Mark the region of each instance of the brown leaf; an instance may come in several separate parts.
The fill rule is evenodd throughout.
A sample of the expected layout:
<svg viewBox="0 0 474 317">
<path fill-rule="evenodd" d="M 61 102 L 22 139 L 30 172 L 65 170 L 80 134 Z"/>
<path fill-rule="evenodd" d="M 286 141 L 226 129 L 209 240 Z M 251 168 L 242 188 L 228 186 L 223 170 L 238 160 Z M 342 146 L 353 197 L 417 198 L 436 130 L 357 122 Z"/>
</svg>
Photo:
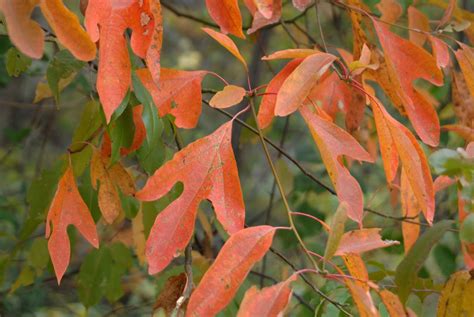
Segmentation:
<svg viewBox="0 0 474 317">
<path fill-rule="evenodd" d="M 181 296 L 186 286 L 187 281 L 187 277 L 185 273 L 178 274 L 180 275 L 170 277 L 166 282 L 157 298 L 153 308 L 154 311 L 161 309 L 166 313 L 166 316 L 170 316 L 176 306 L 176 303 Z"/>
</svg>

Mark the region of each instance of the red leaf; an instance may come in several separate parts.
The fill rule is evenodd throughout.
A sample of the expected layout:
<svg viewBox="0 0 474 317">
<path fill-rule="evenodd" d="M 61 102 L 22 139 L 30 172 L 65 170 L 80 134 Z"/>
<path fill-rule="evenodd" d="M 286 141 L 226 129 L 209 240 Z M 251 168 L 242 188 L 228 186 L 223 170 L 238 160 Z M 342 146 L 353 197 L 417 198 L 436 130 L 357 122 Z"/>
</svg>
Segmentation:
<svg viewBox="0 0 474 317">
<path fill-rule="evenodd" d="M 280 90 L 281 86 L 286 79 L 302 61 L 301 59 L 295 59 L 297 60 L 290 61 L 268 84 L 261 102 L 258 114 L 258 122 L 261 128 L 265 128 L 269 126 L 274 116 L 275 108 L 277 97 L 278 91 Z"/>
<path fill-rule="evenodd" d="M 348 170 L 341 162 L 340 156 L 344 155 L 355 159 L 370 162 L 374 161 L 371 157 L 359 144 L 351 135 L 331 122 L 323 119 L 314 114 L 309 107 L 301 107 L 300 111 L 303 117 L 311 131 L 314 140 L 317 145 L 331 180 L 335 187 L 339 200 L 348 204 L 348 216 L 352 219 L 360 224 L 362 223 L 363 209 L 363 195 L 360 187 L 358 183 L 350 174 Z"/>
<path fill-rule="evenodd" d="M 331 65 L 336 58 L 334 55 L 323 53 L 317 53 L 310 56 L 306 57 L 286 79 L 282 85 L 278 93 L 275 109 L 275 114 L 279 116 L 286 116 L 297 110 L 299 106 L 303 103 L 317 81 L 326 71 Z"/>
<path fill-rule="evenodd" d="M 435 110 L 428 100 L 414 88 L 413 83 L 415 80 L 421 78 L 439 86 L 443 84 L 443 74 L 437 66 L 436 60 L 426 51 L 411 42 L 400 37 L 389 31 L 388 27 L 384 24 L 374 20 L 373 22 L 385 54 L 385 59 L 387 63 L 389 75 L 403 103 L 404 108 L 417 133 L 424 142 L 432 146 L 436 146 L 439 142 L 439 134 L 440 132 L 439 121 Z"/>
<path fill-rule="evenodd" d="M 368 229 L 362 229 L 358 230 L 350 231 L 344 234 L 340 242 L 338 250 L 336 251 L 336 255 L 343 255 L 351 253 L 359 254 L 376 249 L 388 247 L 393 245 L 397 245 L 400 243 L 398 241 L 386 240 L 382 240 L 380 233 L 379 233 L 381 229 L 377 228 L 372 228 Z"/>
<path fill-rule="evenodd" d="M 159 81 L 156 77 L 159 73 L 159 51 L 161 47 L 162 31 L 160 7 L 157 1 L 145 0 L 128 0 L 119 2 L 108 0 L 90 0 L 86 12 L 85 25 L 93 41 L 100 41 L 99 56 L 99 65 L 97 83 L 97 87 L 100 99 L 103 106 L 107 122 L 109 122 L 113 113 L 123 100 L 131 84 L 131 65 L 125 36 L 124 32 L 128 29 L 132 29 L 131 45 L 133 52 L 142 58 L 146 58 L 146 62 L 154 76 L 154 82 Z"/>
<path fill-rule="evenodd" d="M 59 284 L 66 270 L 70 260 L 70 243 L 67 231 L 68 225 L 74 225 L 83 236 L 90 243 L 97 249 L 99 245 L 99 242 L 94 221 L 87 206 L 84 202 L 77 188 L 74 178 L 72 167 L 68 168 L 60 180 L 48 213 L 46 223 L 46 238 L 49 237 L 48 248 L 56 275 Z"/>
<path fill-rule="evenodd" d="M 204 77 L 208 73 L 205 71 L 186 71 L 164 68 L 161 71 L 159 84 L 158 86 L 154 83 L 151 75 L 148 69 L 140 69 L 135 72 L 151 95 L 158 110 L 160 116 L 164 116 L 167 114 L 171 114 L 176 117 L 175 125 L 181 128 L 194 128 L 197 124 L 202 108 L 202 102 L 201 83 Z M 173 101 L 177 107 L 172 107 Z"/>
<path fill-rule="evenodd" d="M 186 246 L 192 235 L 198 206 L 202 200 L 209 199 L 213 204 L 218 219 L 223 225 L 226 231 L 232 234 L 243 228 L 245 213 L 244 205 L 237 168 L 231 144 L 232 122 L 228 122 L 213 133 L 192 143 L 174 155 L 173 159 L 166 163 L 149 178 L 143 189 L 136 194 L 137 199 L 144 201 L 152 201 L 163 197 L 178 182 L 182 182 L 184 187 L 181 196 L 164 209 L 157 217 L 150 233 L 147 243 L 146 255 L 149 263 L 149 271 L 151 275 L 163 270 L 177 254 L 181 250 Z"/>
<path fill-rule="evenodd" d="M 237 0 L 206 0 L 206 5 L 210 15 L 214 21 L 218 24 L 221 29 L 221 32 L 225 34 L 230 33 L 236 36 L 242 38 L 246 38 L 242 31 L 242 19 L 240 11 Z"/>
<path fill-rule="evenodd" d="M 414 193 L 420 207 L 429 223 L 432 223 L 435 207 L 433 183 L 427 159 L 421 147 L 414 136 L 407 128 L 391 117 L 374 97 L 372 105 L 376 126 L 377 132 L 381 146 L 381 151 L 386 175 L 389 182 L 393 181 L 398 164 L 399 157 L 405 170 L 411 187 Z"/>
<path fill-rule="evenodd" d="M 215 261 L 207 271 L 196 289 L 192 294 L 187 309 L 186 317 L 197 316 L 214 316 L 224 308 L 225 308 L 235 295 L 239 287 L 245 279 L 253 265 L 261 259 L 270 248 L 276 228 L 269 226 L 258 226 L 244 229 L 232 235 L 222 248 Z"/>
<path fill-rule="evenodd" d="M 297 275 L 292 275 L 289 279 L 269 287 L 259 290 L 254 286 L 247 290 L 240 306 L 237 317 L 252 317 L 256 316 L 263 317 L 276 317 L 281 316 L 288 305 L 291 298 L 292 291 L 290 284 L 296 279 Z"/>
<path fill-rule="evenodd" d="M 448 66 L 450 62 L 450 58 L 448 46 L 445 42 L 441 40 L 434 36 L 430 35 L 429 38 L 431 42 L 434 57 L 435 57 L 437 65 L 441 68 L 441 67 L 444 68 Z"/>
</svg>

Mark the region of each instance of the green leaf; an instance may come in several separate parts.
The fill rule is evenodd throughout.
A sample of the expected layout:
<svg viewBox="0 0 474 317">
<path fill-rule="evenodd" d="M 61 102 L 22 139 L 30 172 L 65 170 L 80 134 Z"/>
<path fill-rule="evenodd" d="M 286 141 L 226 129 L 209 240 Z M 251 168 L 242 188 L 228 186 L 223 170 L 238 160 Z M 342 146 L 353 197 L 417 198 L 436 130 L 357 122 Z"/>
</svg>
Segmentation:
<svg viewBox="0 0 474 317">
<path fill-rule="evenodd" d="M 433 246 L 440 240 L 447 230 L 449 230 L 454 222 L 451 220 L 444 220 L 437 223 L 427 230 L 416 242 L 402 261 L 397 267 L 395 277 L 395 282 L 398 287 L 398 294 L 402 303 L 405 303 L 416 280 L 418 272 L 428 256 Z"/>
<path fill-rule="evenodd" d="M 161 164 L 156 163 L 154 165 L 153 162 L 162 162 L 161 158 L 164 158 L 164 154 L 160 155 L 164 148 L 160 138 L 163 132 L 163 125 L 162 121 L 158 116 L 157 109 L 151 96 L 135 73 L 133 71 L 132 80 L 136 98 L 144 105 L 142 117 L 146 131 L 146 137 L 144 142 L 140 149 L 137 152 L 138 157 L 147 173 L 152 174 Z"/>
<path fill-rule="evenodd" d="M 71 76 L 76 72 L 80 70 L 86 63 L 79 61 L 67 50 L 61 50 L 53 58 L 48 66 L 46 74 L 48 84 L 55 99 L 56 103 L 59 103 L 60 87 L 59 83 L 61 79 L 65 79 Z"/>
<path fill-rule="evenodd" d="M 7 51 L 6 58 L 6 67 L 8 75 L 13 77 L 17 77 L 27 70 L 32 63 L 32 60 L 14 47 L 12 47 Z"/>
<path fill-rule="evenodd" d="M 31 265 L 36 271 L 36 275 L 40 275 L 42 271 L 46 268 L 49 262 L 49 255 L 47 247 L 47 241 L 43 236 L 34 240 L 31 246 L 27 259 L 27 263 Z"/>
<path fill-rule="evenodd" d="M 32 181 L 27 194 L 27 202 L 29 206 L 29 210 L 28 217 L 20 233 L 20 239 L 25 239 L 35 230 L 40 223 L 44 222 L 47 210 L 52 200 L 56 190 L 57 184 L 67 165 L 67 160 L 64 156 L 50 169 L 43 171 L 40 177 Z"/>
<path fill-rule="evenodd" d="M 120 149 L 123 147 L 128 147 L 132 144 L 135 130 L 135 126 L 133 120 L 133 110 L 131 106 L 128 106 L 118 118 L 110 124 L 108 130 L 111 140 L 111 147 L 112 147 L 110 164 L 112 165 L 118 161 L 120 157 Z"/>
<path fill-rule="evenodd" d="M 467 218 L 465 219 L 464 220 L 461 226 L 460 235 L 460 239 L 463 241 L 470 243 L 474 243 L 474 214 L 469 214 Z"/>
<path fill-rule="evenodd" d="M 331 259 L 337 250 L 341 239 L 344 233 L 345 225 L 347 218 L 347 210 L 348 206 L 346 202 L 342 202 L 338 207 L 330 225 L 331 229 L 326 246 L 324 255 L 324 259 L 327 261 Z"/>
<path fill-rule="evenodd" d="M 20 274 L 16 280 L 13 284 L 10 290 L 10 294 L 13 293 L 19 288 L 23 286 L 27 286 L 33 284 L 35 279 L 35 274 L 33 270 L 27 265 L 25 265 L 20 273 Z"/>
</svg>

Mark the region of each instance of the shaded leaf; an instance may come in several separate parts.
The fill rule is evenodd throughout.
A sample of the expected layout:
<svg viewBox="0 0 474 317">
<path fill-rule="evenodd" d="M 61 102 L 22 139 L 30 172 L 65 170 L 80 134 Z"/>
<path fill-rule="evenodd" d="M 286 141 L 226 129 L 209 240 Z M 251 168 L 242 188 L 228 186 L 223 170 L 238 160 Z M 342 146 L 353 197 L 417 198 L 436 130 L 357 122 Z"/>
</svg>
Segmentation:
<svg viewBox="0 0 474 317">
<path fill-rule="evenodd" d="M 337 250 L 342 237 L 344 233 L 345 225 L 347 218 L 347 212 L 348 206 L 346 202 L 340 203 L 332 220 L 330 226 L 331 230 L 329 233 L 328 239 L 324 253 L 324 257 L 325 261 L 329 261 L 333 256 Z"/>
<path fill-rule="evenodd" d="M 154 311 L 161 309 L 167 314 L 165 315 L 170 317 L 177 304 L 178 299 L 180 298 L 185 288 L 187 282 L 187 278 L 185 273 L 178 274 L 180 275 L 170 277 L 166 282 L 161 293 L 159 294 L 153 307 Z"/>
<path fill-rule="evenodd" d="M 9 76 L 16 77 L 20 76 L 24 72 L 28 69 L 32 62 L 30 58 L 26 56 L 17 49 L 13 47 L 7 50 L 5 64 L 6 62 L 6 69 Z"/>
<path fill-rule="evenodd" d="M 453 221 L 449 220 L 444 220 L 437 223 L 426 231 L 415 243 L 408 253 L 397 267 L 395 277 L 395 282 L 398 287 L 397 293 L 402 303 L 406 302 L 415 282 L 418 273 L 429 254 L 431 249 L 442 237 L 447 230 L 451 228 Z"/>
</svg>

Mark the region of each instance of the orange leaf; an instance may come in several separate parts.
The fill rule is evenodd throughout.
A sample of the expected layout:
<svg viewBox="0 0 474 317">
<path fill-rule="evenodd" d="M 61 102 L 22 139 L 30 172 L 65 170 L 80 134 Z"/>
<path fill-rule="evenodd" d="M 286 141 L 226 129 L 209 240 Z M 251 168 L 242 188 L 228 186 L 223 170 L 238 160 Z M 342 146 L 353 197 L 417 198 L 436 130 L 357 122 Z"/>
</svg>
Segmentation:
<svg viewBox="0 0 474 317">
<path fill-rule="evenodd" d="M 460 124 L 469 128 L 474 129 L 474 94 L 470 94 L 468 87 L 463 75 L 458 72 L 452 71 L 452 100 L 455 114 Z M 474 134 L 471 134 L 470 139 L 474 139 Z M 469 137 L 465 138 L 469 140 Z"/>
<path fill-rule="evenodd" d="M 269 83 L 266 88 L 265 93 L 262 99 L 259 110 L 257 119 L 260 127 L 265 128 L 269 126 L 274 116 L 275 108 L 277 97 L 278 92 L 286 79 L 302 61 L 301 59 L 295 59 L 297 60 L 290 61 Z"/>
<path fill-rule="evenodd" d="M 457 124 L 453 124 L 451 125 L 446 125 L 442 126 L 442 129 L 446 131 L 451 131 L 456 133 L 463 138 L 468 142 L 470 142 L 474 141 L 474 129 L 467 126 L 465 126 Z"/>
<path fill-rule="evenodd" d="M 403 12 L 403 9 L 397 0 L 381 0 L 376 6 L 379 11 L 380 11 L 382 15 L 380 18 L 383 21 L 389 23 L 394 23 L 399 19 Z"/>
<path fill-rule="evenodd" d="M 353 105 L 351 104 L 352 94 L 350 87 L 343 81 L 339 77 L 334 71 L 333 73 L 323 79 L 316 85 L 313 88 L 308 96 L 308 100 L 313 104 L 321 105 L 323 109 L 333 120 L 338 112 L 347 112 Z"/>
<path fill-rule="evenodd" d="M 285 310 L 291 298 L 292 290 L 290 287 L 291 282 L 296 280 L 297 275 L 292 275 L 289 279 L 269 287 L 259 290 L 254 286 L 247 290 L 240 306 L 237 317 L 252 317 L 256 316 L 263 317 L 273 317 L 281 316 Z"/>
<path fill-rule="evenodd" d="M 413 221 L 418 222 L 418 217 L 420 210 L 417 201 L 410 184 L 408 178 L 404 169 L 402 167 L 401 178 L 401 196 L 402 214 L 404 217 L 408 217 Z M 412 223 L 406 222 L 402 222 L 402 229 L 404 245 L 405 254 L 407 254 L 419 236 L 420 232 L 420 225 Z"/>
<path fill-rule="evenodd" d="M 457 59 L 462 72 L 464 76 L 465 81 L 470 92 L 473 97 L 474 95 L 474 49 L 467 46 L 467 45 L 460 43 L 461 49 L 459 49 L 454 53 Z"/>
<path fill-rule="evenodd" d="M 439 142 L 439 121 L 435 110 L 426 98 L 414 88 L 413 83 L 415 80 L 421 78 L 439 86 L 443 84 L 443 75 L 437 66 L 436 61 L 428 52 L 409 41 L 402 38 L 389 31 L 388 27 L 381 22 L 373 20 L 379 39 L 384 50 L 390 78 L 402 101 L 405 110 L 417 133 L 424 142 L 432 146 L 436 146 Z"/>
<path fill-rule="evenodd" d="M 271 24 L 276 23 L 280 20 L 281 16 L 282 8 L 282 1 L 280 0 L 274 0 L 273 5 L 271 9 L 272 10 L 272 14 L 270 17 L 266 18 L 260 11 L 256 11 L 253 13 L 253 17 L 252 26 L 246 33 L 251 34 L 263 27 Z M 249 10 L 251 10 L 250 7 Z"/>
<path fill-rule="evenodd" d="M 267 19 L 271 18 L 273 14 L 273 8 L 274 0 L 254 0 L 256 7 L 258 10 L 262 15 L 264 17 Z"/>
<path fill-rule="evenodd" d="M 336 58 L 334 55 L 323 53 L 316 53 L 305 58 L 286 79 L 279 90 L 277 97 L 275 109 L 275 114 L 279 116 L 285 116 L 290 114 L 297 110 L 299 106 L 303 103 L 313 87 L 316 83 L 319 77 L 326 72 Z"/>
<path fill-rule="evenodd" d="M 113 166 L 109 167 L 109 159 L 100 152 L 99 151 L 95 151 L 92 157 L 90 165 L 91 171 L 91 180 L 93 189 L 97 189 L 97 184 L 99 183 L 98 203 L 105 220 L 108 223 L 112 223 L 119 215 L 122 211 L 122 207 L 118 189 L 120 189 L 124 195 L 132 195 L 135 191 L 135 184 L 133 179 L 123 166 L 119 163 L 115 163 Z"/>
<path fill-rule="evenodd" d="M 97 83 L 97 88 L 107 121 L 109 122 L 113 114 L 126 95 L 131 83 L 131 67 L 127 44 L 124 32 L 128 29 L 133 30 L 130 42 L 133 52 L 142 58 L 146 58 L 146 62 L 155 77 L 159 72 L 158 63 L 162 29 L 159 8 L 155 1 L 147 0 L 130 0 L 119 2 L 107 0 L 90 0 L 86 11 L 85 26 L 93 41 L 100 41 L 99 56 L 99 65 Z M 159 79 L 153 78 L 155 82 Z"/>
<path fill-rule="evenodd" d="M 38 59 L 42 57 L 44 45 L 44 33 L 40 25 L 34 21 L 30 19 L 32 12 L 40 0 L 0 0 L 0 9 L 3 13 L 8 27 L 8 32 L 11 40 L 20 51 L 32 58 Z"/>
<path fill-rule="evenodd" d="M 227 108 L 237 104 L 242 101 L 246 94 L 246 90 L 241 87 L 233 85 L 226 85 L 223 90 L 216 93 L 211 99 L 209 103 L 212 107 L 217 108 Z"/>
<path fill-rule="evenodd" d="M 434 36 L 430 35 L 429 37 L 432 47 L 433 54 L 436 60 L 438 67 L 443 68 L 447 67 L 448 66 L 450 62 L 450 58 L 448 46 L 445 42 L 439 39 Z"/>
<path fill-rule="evenodd" d="M 385 306 L 386 307 L 390 317 L 408 316 L 407 315 L 407 314 L 398 296 L 389 291 L 385 289 L 381 291 L 380 290 L 379 294 Z"/>
<path fill-rule="evenodd" d="M 293 6 L 300 11 L 304 11 L 305 9 L 311 5 L 312 1 L 313 0 L 293 0 Z"/>
<path fill-rule="evenodd" d="M 376 249 L 388 247 L 393 245 L 397 245 L 400 243 L 398 241 L 386 240 L 382 240 L 380 233 L 381 229 L 377 228 L 372 228 L 368 229 L 363 229 L 350 231 L 344 234 L 340 242 L 338 250 L 336 251 L 336 255 L 343 255 L 351 253 L 359 254 Z"/>
<path fill-rule="evenodd" d="M 447 24 L 451 19 L 455 10 L 457 9 L 457 0 L 449 0 L 448 6 L 447 7 L 444 11 L 443 15 L 440 21 L 439 20 L 438 28 L 439 28 Z"/>
<path fill-rule="evenodd" d="M 389 182 L 393 181 L 398 163 L 398 155 L 402 163 L 403 167 L 406 171 L 409 182 L 419 205 L 425 217 L 429 223 L 432 223 L 435 207 L 433 183 L 427 159 L 421 147 L 414 136 L 407 128 L 391 117 L 374 97 L 375 102 L 371 102 L 376 125 L 377 132 L 381 146 L 381 152 L 384 163 L 385 172 Z"/>
<path fill-rule="evenodd" d="M 221 32 L 225 34 L 230 33 L 236 36 L 242 38 L 246 38 L 242 31 L 242 19 L 240 11 L 237 0 L 206 0 L 206 5 L 209 13 L 212 18 L 219 26 L 221 28 Z"/>
<path fill-rule="evenodd" d="M 69 166 L 59 182 L 58 187 L 48 212 L 46 223 L 46 238 L 49 238 L 48 244 L 48 248 L 56 275 L 58 283 L 59 284 L 66 270 L 70 260 L 70 243 L 67 231 L 68 225 L 74 225 L 87 241 L 98 249 L 99 242 L 94 221 L 76 186 L 73 173 L 72 168 Z"/>
<path fill-rule="evenodd" d="M 146 69 L 138 69 L 136 73 L 145 87 L 150 93 L 161 117 L 167 114 L 171 114 L 176 117 L 175 123 L 177 127 L 184 128 L 194 128 L 197 124 L 202 108 L 202 102 L 201 83 L 207 71 L 185 71 L 166 68 L 162 68 L 161 71 L 159 85 L 155 85 L 150 72 Z M 172 107 L 173 101 L 177 106 Z"/>
<path fill-rule="evenodd" d="M 283 50 L 277 51 L 267 56 L 262 57 L 262 60 L 269 60 L 286 59 L 290 59 L 305 58 L 318 53 L 322 53 L 318 50 L 312 49 L 287 49 Z"/>
<path fill-rule="evenodd" d="M 180 251 L 184 249 L 192 236 L 198 206 L 202 200 L 209 199 L 213 204 L 218 219 L 228 233 L 232 234 L 243 228 L 245 213 L 244 205 L 237 168 L 231 144 L 232 122 L 228 122 L 213 133 L 192 143 L 174 155 L 173 159 L 166 163 L 149 178 L 143 189 L 135 195 L 140 201 L 152 201 L 160 198 L 170 191 L 177 182 L 182 182 L 184 187 L 181 196 L 165 208 L 157 217 L 148 238 L 146 254 L 148 261 L 150 274 L 154 274 L 163 270 Z"/>
<path fill-rule="evenodd" d="M 409 29 L 416 29 L 422 31 L 429 32 L 430 30 L 429 20 L 425 14 L 424 14 L 413 6 L 408 7 L 408 13 Z M 426 41 L 427 37 L 426 35 L 420 32 L 409 30 L 409 38 L 411 42 L 420 47 L 422 47 Z"/>
<path fill-rule="evenodd" d="M 96 55 L 96 45 L 91 40 L 89 36 L 80 24 L 79 20 L 75 14 L 73 13 L 64 5 L 63 0 L 41 0 L 41 10 L 58 39 L 65 47 L 69 49 L 74 56 L 79 60 L 88 61 L 95 59 Z"/>
<path fill-rule="evenodd" d="M 312 113 L 309 107 L 301 107 L 300 111 L 310 130 L 314 140 L 317 145 L 331 180 L 335 187 L 340 202 L 346 202 L 348 205 L 348 216 L 361 225 L 363 213 L 363 195 L 360 187 L 358 183 L 350 174 L 348 170 L 342 163 L 340 157 L 344 155 L 355 159 L 370 162 L 374 161 L 371 157 L 359 144 L 351 135 L 331 122 L 323 119 Z"/>
<path fill-rule="evenodd" d="M 239 50 L 231 38 L 230 38 L 226 35 L 213 30 L 209 28 L 203 28 L 201 29 L 205 32 L 225 48 L 241 62 L 244 66 L 247 71 L 247 65 L 245 60 L 241 54 Z"/>
<path fill-rule="evenodd" d="M 253 265 L 261 259 L 271 246 L 273 238 L 275 232 L 275 228 L 270 226 L 258 226 L 244 229 L 232 235 L 223 246 L 215 261 L 207 271 L 196 289 L 192 294 L 187 309 L 186 317 L 197 316 L 214 316 L 224 308 L 231 301 L 241 284 L 245 279 Z"/>
</svg>

